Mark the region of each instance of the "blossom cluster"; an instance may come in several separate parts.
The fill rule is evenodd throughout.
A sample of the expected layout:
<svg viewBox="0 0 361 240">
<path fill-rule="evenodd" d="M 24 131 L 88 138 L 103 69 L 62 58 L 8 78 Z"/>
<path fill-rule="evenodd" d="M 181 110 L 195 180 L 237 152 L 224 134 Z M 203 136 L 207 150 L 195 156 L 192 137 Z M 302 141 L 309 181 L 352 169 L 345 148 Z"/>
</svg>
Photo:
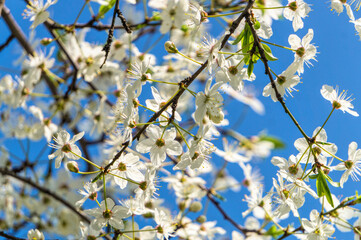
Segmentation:
<svg viewBox="0 0 361 240">
<path fill-rule="evenodd" d="M 47 156 L 48 167 L 40 169 L 42 150 L 36 160 L 30 162 L 28 153 L 23 163 L 18 166 L 10 149 L 1 146 L 0 177 L 2 185 L 0 201 L 4 214 L 0 214 L 2 229 L 15 229 L 26 221 L 37 227 L 28 231 L 27 239 L 45 239 L 51 233 L 71 239 L 169 239 L 175 237 L 193 240 L 221 238 L 227 235 L 235 240 L 285 238 L 292 235 L 299 239 L 327 239 L 333 237 L 336 230 L 355 233 L 355 240 L 361 237 L 361 213 L 355 206 L 361 202 L 359 194 L 339 200 L 330 187 L 345 189 L 352 180 L 358 181 L 361 174 L 361 151 L 355 141 L 349 143 L 347 158 L 342 158 L 335 143 L 329 141 L 325 129 L 330 118 L 338 109 L 358 118 L 348 91 L 339 92 L 339 88 L 324 84 L 320 92 L 322 97 L 331 103 L 330 114 L 309 137 L 289 108 L 286 98 L 293 95 L 307 68 L 315 64 L 318 52 L 313 39 L 316 31 L 309 27 L 304 37 L 297 32 L 305 26 L 303 20 L 311 13 L 311 5 L 302 0 L 289 0 L 284 6 L 280 0 L 216 1 L 174 0 L 125 1 L 123 13 L 115 0 L 86 0 L 73 25 L 62 24 L 51 18 L 48 11 L 61 3 L 54 0 L 29 0 L 23 15 L 32 22 L 30 28 L 33 32 L 44 24 L 50 32 L 40 42 L 42 46 L 27 52 L 21 62 L 21 74 L 0 76 L 0 90 L 1 132 L 5 139 L 43 141 L 50 151 Z M 264 101 L 278 101 L 303 137 L 294 140 L 294 154 L 286 157 L 274 156 L 272 151 L 285 146 L 281 140 L 264 132 L 247 137 L 230 124 L 234 111 L 227 100 L 234 99 L 261 115 L 265 114 L 265 108 L 254 92 L 253 82 L 265 80 L 263 76 L 256 80 L 254 65 L 264 67 L 269 83 L 262 82 Z M 240 192 L 242 186 L 244 190 L 243 204 L 239 196 L 239 204 L 246 205 L 235 221 L 222 208 L 226 203 L 224 196 L 229 191 Z M 274 32 L 273 22 L 283 18 L 292 24 L 286 47 L 269 41 Z M 280 47 L 294 59 L 277 74 L 268 63 L 278 61 L 270 48 Z M 340 14 L 345 6 L 349 19 L 361 34 L 360 19 L 356 20 L 349 4 L 343 0 L 331 0 L 331 7 Z M 272 179 L 266 179 L 253 163 L 267 159 L 276 167 Z M 148 35 L 166 39 L 157 53 L 151 51 L 158 41 L 147 49 L 137 42 Z M 109 29 L 109 36 L 105 46 L 88 41 L 91 31 Z M 228 28 L 218 36 L 212 36 L 213 18 L 224 19 Z M 209 203 L 229 222 L 222 225 L 222 221 L 207 217 Z M 76 23 L 87 5 L 93 19 L 84 25 Z M 111 26 L 100 22 L 114 10 Z M 305 203 L 316 200 L 317 204 L 310 209 Z M 231 234 L 226 231 L 230 224 L 235 228 Z M 137 7 L 143 4 L 144 9 L 141 14 Z M 115 29 L 123 29 L 113 36 Z M 265 179 L 271 187 L 266 189 Z"/>
</svg>

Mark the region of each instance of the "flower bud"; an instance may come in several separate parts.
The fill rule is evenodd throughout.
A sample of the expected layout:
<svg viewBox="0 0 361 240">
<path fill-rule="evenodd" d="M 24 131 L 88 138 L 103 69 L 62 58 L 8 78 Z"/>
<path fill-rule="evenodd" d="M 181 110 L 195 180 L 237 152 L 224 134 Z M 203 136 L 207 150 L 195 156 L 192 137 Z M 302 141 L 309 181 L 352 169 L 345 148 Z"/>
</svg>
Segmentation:
<svg viewBox="0 0 361 240">
<path fill-rule="evenodd" d="M 79 172 L 79 168 L 77 162 L 73 161 L 69 161 L 71 162 L 68 162 L 66 166 L 67 166 L 67 169 L 71 172 L 77 173 Z"/>
<path fill-rule="evenodd" d="M 200 216 L 195 220 L 198 222 L 202 224 L 203 223 L 207 220 L 206 216 L 202 215 Z"/>
<path fill-rule="evenodd" d="M 256 30 L 260 29 L 261 25 L 259 21 L 257 21 L 254 23 L 254 27 Z"/>
<path fill-rule="evenodd" d="M 44 39 L 40 40 L 40 43 L 44 46 L 46 46 L 53 42 L 53 39 L 49 38 L 42 38 Z"/>
<path fill-rule="evenodd" d="M 186 205 L 185 201 L 183 201 L 179 203 L 178 206 L 180 210 L 180 211 L 184 211 L 186 207 Z"/>
<path fill-rule="evenodd" d="M 199 212 L 202 208 L 202 204 L 199 202 L 194 202 L 190 205 L 189 210 L 189 211 L 194 212 Z"/>
<path fill-rule="evenodd" d="M 178 50 L 173 42 L 169 41 L 167 41 L 164 46 L 165 46 L 165 49 L 167 52 L 172 54 L 173 53 L 177 53 L 178 51 Z"/>
</svg>

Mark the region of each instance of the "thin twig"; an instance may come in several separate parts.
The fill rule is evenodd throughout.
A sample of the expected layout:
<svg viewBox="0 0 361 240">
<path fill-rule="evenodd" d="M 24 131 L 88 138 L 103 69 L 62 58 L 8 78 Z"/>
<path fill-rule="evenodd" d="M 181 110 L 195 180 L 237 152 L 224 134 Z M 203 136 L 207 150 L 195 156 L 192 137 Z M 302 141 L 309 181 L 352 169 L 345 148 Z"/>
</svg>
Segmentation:
<svg viewBox="0 0 361 240">
<path fill-rule="evenodd" d="M 24 183 L 29 185 L 37 189 L 41 192 L 46 194 L 50 196 L 61 203 L 65 206 L 70 210 L 79 216 L 80 218 L 88 223 L 90 223 L 90 221 L 87 217 L 77 210 L 74 206 L 64 199 L 55 193 L 44 187 L 34 182 L 30 179 L 25 177 L 20 176 L 16 174 L 12 171 L 4 168 L 0 168 L 0 174 L 10 176 L 19 180 Z"/>
<path fill-rule="evenodd" d="M 105 51 L 105 57 L 103 62 L 100 67 L 101 68 L 102 68 L 104 64 L 105 64 L 109 54 L 111 47 L 111 46 L 113 39 L 114 29 L 115 19 L 117 14 L 117 10 L 119 10 L 119 0 L 116 0 L 114 7 L 113 17 L 112 18 L 111 27 L 109 30 L 107 40 L 105 45 L 102 50 L 103 51 Z"/>
<path fill-rule="evenodd" d="M 15 237 L 5 233 L 6 232 L 0 231 L 0 236 L 7 238 L 5 239 L 16 240 L 27 240 L 25 238 L 21 238 Z"/>
<path fill-rule="evenodd" d="M 15 37 L 12 33 L 7 39 L 4 44 L 0 45 L 0 52 L 6 47 L 10 44 L 10 43 Z"/>
</svg>

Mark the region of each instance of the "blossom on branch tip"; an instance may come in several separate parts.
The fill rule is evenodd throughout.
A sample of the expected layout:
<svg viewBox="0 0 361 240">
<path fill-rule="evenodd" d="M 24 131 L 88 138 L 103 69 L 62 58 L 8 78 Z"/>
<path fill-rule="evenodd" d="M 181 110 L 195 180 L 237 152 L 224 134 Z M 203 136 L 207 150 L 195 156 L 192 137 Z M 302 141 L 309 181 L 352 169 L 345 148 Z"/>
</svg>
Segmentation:
<svg viewBox="0 0 361 240">
<path fill-rule="evenodd" d="M 330 101 L 333 107 L 333 108 L 338 109 L 344 112 L 346 112 L 354 116 L 359 116 L 358 112 L 351 110 L 355 107 L 350 103 L 354 100 L 349 98 L 352 96 L 347 96 L 347 91 L 343 90 L 339 95 L 339 90 L 337 86 L 335 90 L 334 88 L 328 85 L 323 85 L 321 90 L 321 94 L 326 100 Z"/>
<path fill-rule="evenodd" d="M 311 10 L 307 3 L 306 3 L 302 0 L 288 0 L 288 7 L 284 9 L 283 14 L 285 18 L 291 21 L 292 21 L 292 25 L 295 32 L 300 29 L 302 29 L 304 25 L 302 19 L 306 17 Z"/>
<path fill-rule="evenodd" d="M 58 149 L 53 153 L 49 155 L 48 154 L 49 161 L 50 160 L 56 157 L 55 163 L 55 167 L 58 168 L 60 167 L 62 159 L 65 157 L 76 160 L 81 156 L 81 152 L 79 148 L 75 145 L 75 142 L 82 138 L 84 136 L 84 132 L 81 132 L 76 135 L 70 140 L 70 134 L 65 130 L 61 130 L 57 135 L 57 136 L 53 138 L 56 144 L 54 144 L 50 143 L 49 146 L 53 148 Z"/>
<path fill-rule="evenodd" d="M 348 157 L 349 159 L 336 165 L 334 169 L 337 170 L 345 170 L 345 171 L 341 177 L 340 184 L 341 188 L 342 188 L 344 184 L 348 179 L 351 174 L 351 176 L 352 180 L 356 181 L 360 181 L 357 175 L 361 176 L 361 149 L 357 149 L 358 146 L 356 142 L 351 142 L 349 146 L 348 153 Z"/>
<path fill-rule="evenodd" d="M 30 0 L 27 5 L 27 9 L 24 10 L 24 14 L 23 14 L 25 18 L 30 18 L 30 21 L 33 21 L 33 25 L 32 23 L 31 28 L 34 28 L 48 19 L 49 15 L 49 13 L 45 10 L 49 7 L 57 2 L 57 0 L 47 0 L 47 1 L 44 6 L 44 0 Z"/>
</svg>

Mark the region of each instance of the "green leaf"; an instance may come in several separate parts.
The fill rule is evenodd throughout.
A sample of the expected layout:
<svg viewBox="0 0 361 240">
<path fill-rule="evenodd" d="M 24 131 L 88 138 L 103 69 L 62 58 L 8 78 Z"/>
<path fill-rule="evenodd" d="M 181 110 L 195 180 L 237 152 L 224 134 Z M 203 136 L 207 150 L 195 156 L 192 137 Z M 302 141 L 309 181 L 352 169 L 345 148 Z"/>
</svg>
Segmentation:
<svg viewBox="0 0 361 240">
<path fill-rule="evenodd" d="M 276 239 L 276 238 L 284 233 L 282 230 L 278 229 L 277 228 L 275 225 L 272 225 L 267 231 L 265 234 L 266 235 L 271 236 Z"/>
<path fill-rule="evenodd" d="M 340 187 L 340 183 L 338 182 L 334 182 L 331 178 L 331 177 L 325 174 L 326 179 L 332 186 L 336 187 Z"/>
<path fill-rule="evenodd" d="M 332 198 L 331 193 L 326 180 L 326 176 L 322 169 L 320 168 L 318 169 L 319 173 L 316 182 L 317 189 L 317 193 L 319 197 L 325 196 L 327 200 L 332 207 L 334 207 L 333 201 Z"/>
<path fill-rule="evenodd" d="M 111 9 L 114 7 L 116 0 L 110 0 L 108 4 L 109 5 L 104 5 L 100 6 L 97 16 L 97 19 L 103 18 L 106 13 Z"/>
<path fill-rule="evenodd" d="M 262 46 L 265 51 L 265 53 L 267 60 L 271 61 L 275 61 L 279 59 L 275 57 L 274 57 L 271 50 L 269 46 L 265 44 L 262 44 Z"/>
<path fill-rule="evenodd" d="M 233 42 L 231 41 L 228 42 L 232 45 L 235 45 L 239 43 L 243 38 L 245 34 L 245 31 L 242 31 Z"/>
<path fill-rule="evenodd" d="M 263 135 L 264 136 L 260 136 L 260 140 L 262 141 L 266 141 L 271 142 L 273 143 L 275 148 L 278 149 L 286 148 L 285 147 L 284 141 L 283 143 L 282 140 L 273 136 L 269 136 Z"/>
<path fill-rule="evenodd" d="M 308 177 L 311 179 L 317 179 L 318 178 L 318 174 L 314 175 L 309 175 Z"/>
<path fill-rule="evenodd" d="M 247 71 L 249 78 L 253 72 L 254 66 L 254 64 L 252 60 L 251 60 L 248 66 Z"/>
<path fill-rule="evenodd" d="M 103 173 L 100 173 L 90 182 L 94 183 L 98 181 L 103 175 Z"/>
</svg>

